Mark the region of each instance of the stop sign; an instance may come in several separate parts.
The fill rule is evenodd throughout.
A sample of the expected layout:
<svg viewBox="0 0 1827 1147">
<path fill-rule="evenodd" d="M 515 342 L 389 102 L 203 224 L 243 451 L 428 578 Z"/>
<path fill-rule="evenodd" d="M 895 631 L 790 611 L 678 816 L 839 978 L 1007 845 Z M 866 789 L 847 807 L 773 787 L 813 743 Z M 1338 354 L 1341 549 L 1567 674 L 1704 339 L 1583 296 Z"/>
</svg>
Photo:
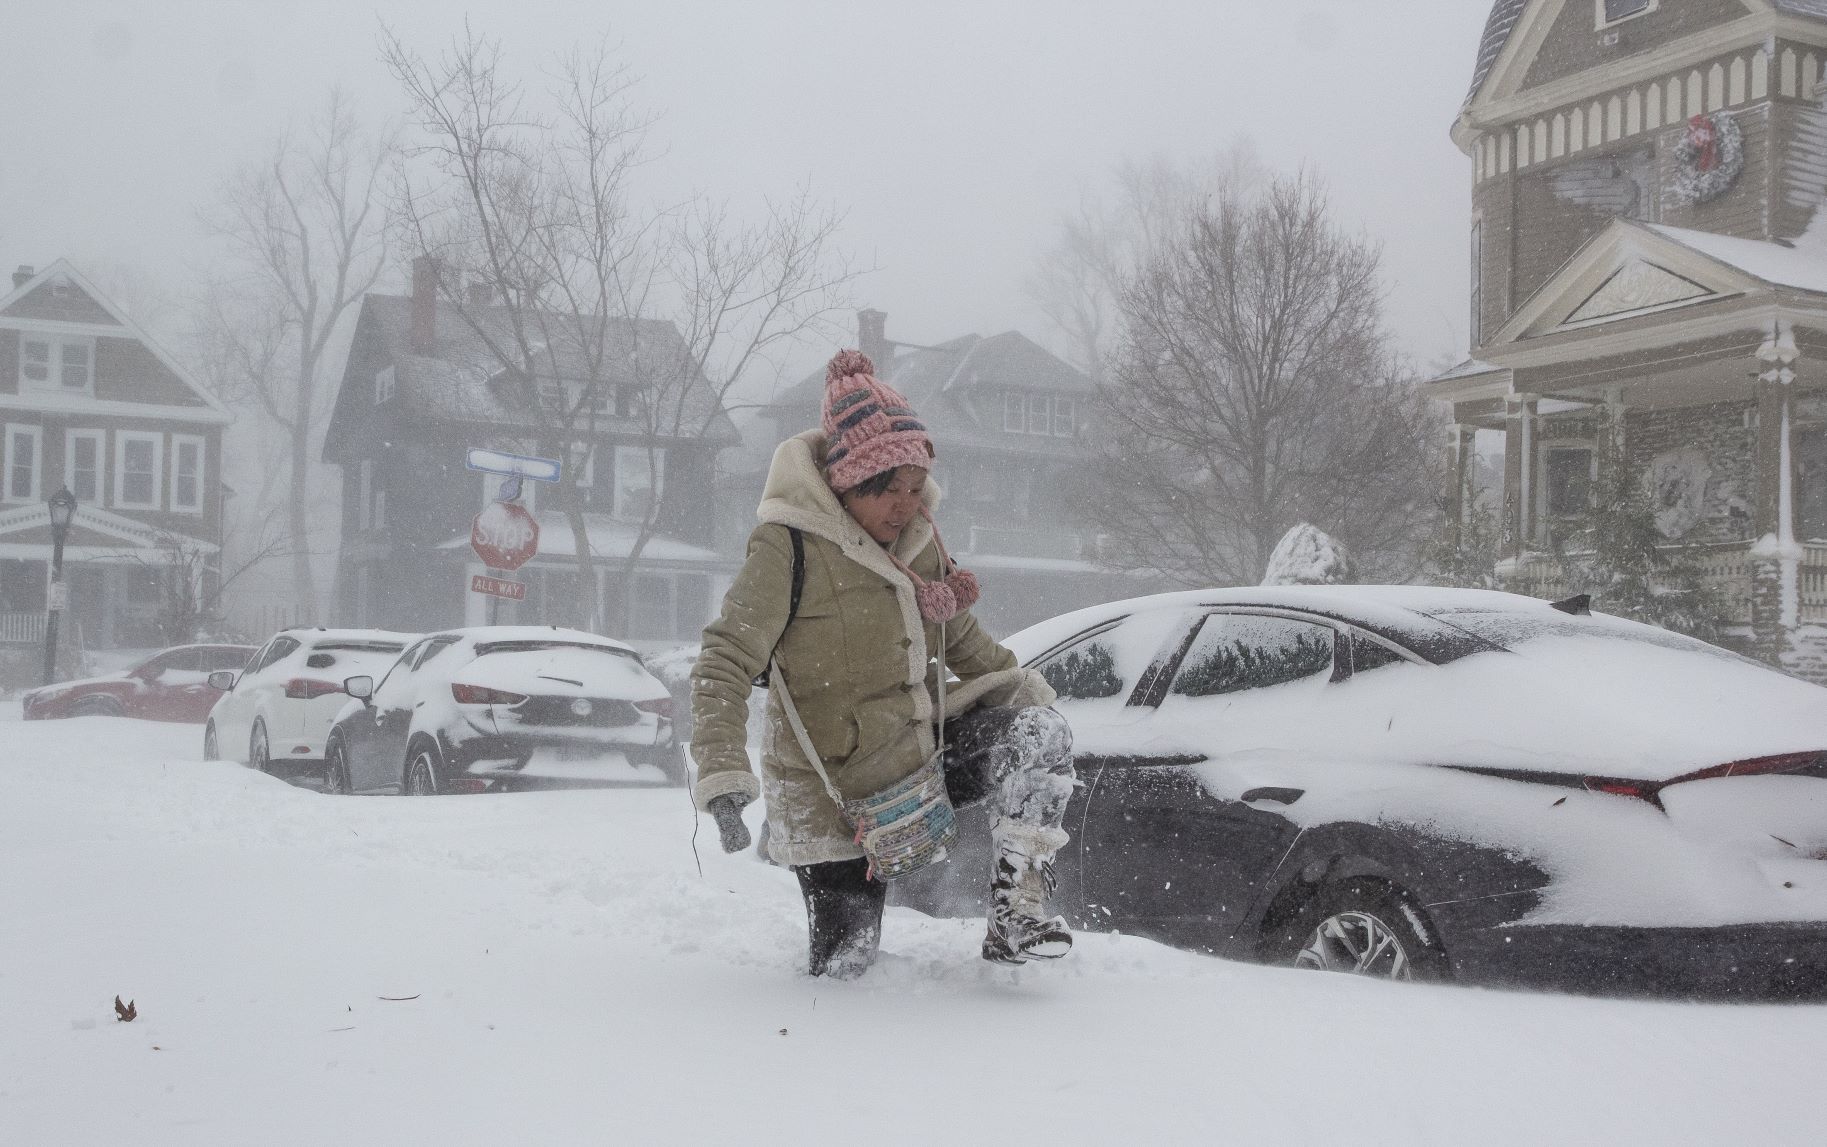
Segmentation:
<svg viewBox="0 0 1827 1147">
<path fill-rule="evenodd" d="M 534 556 L 538 547 L 539 529 L 536 519 L 520 504 L 508 502 L 492 502 L 475 516 L 472 524 L 471 541 L 472 549 L 488 568 L 509 571 L 518 569 Z"/>
</svg>

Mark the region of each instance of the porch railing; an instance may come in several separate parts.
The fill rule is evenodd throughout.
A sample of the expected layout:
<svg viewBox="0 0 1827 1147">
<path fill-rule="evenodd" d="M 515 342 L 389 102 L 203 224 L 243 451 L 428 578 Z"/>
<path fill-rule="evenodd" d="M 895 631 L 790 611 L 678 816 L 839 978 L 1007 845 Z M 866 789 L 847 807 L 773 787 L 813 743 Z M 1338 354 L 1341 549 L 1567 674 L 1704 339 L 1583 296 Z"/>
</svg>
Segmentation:
<svg viewBox="0 0 1827 1147">
<path fill-rule="evenodd" d="M 0 612 L 0 644 L 37 644 L 43 642 L 45 634 L 46 614 L 42 611 Z"/>
<path fill-rule="evenodd" d="M 1706 582 L 1726 600 L 1728 622 L 1747 625 L 1751 622 L 1753 562 L 1749 554 L 1750 542 L 1709 546 L 1699 557 Z M 1805 623 L 1827 622 L 1827 546 L 1807 545 L 1800 571 L 1799 619 Z M 1569 588 L 1560 562 L 1550 555 L 1534 554 L 1520 565 L 1514 587 L 1517 591 L 1541 597 L 1565 597 Z"/>
</svg>

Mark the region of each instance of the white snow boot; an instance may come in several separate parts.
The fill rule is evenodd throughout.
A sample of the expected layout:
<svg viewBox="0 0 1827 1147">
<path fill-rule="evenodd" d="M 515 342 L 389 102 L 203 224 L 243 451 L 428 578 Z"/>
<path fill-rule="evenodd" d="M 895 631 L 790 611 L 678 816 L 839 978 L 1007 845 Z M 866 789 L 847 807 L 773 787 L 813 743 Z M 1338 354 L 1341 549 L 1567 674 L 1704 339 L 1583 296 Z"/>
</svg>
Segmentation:
<svg viewBox="0 0 1827 1147">
<path fill-rule="evenodd" d="M 990 892 L 987 933 L 981 950 L 984 960 L 1017 965 L 1032 959 L 1057 959 L 1069 953 L 1073 939 L 1062 916 L 1050 914 L 1048 901 L 1055 887 L 1053 857 L 1069 838 L 1063 829 L 1022 823 L 1004 818 L 994 823 L 991 836 L 997 853 Z"/>
</svg>

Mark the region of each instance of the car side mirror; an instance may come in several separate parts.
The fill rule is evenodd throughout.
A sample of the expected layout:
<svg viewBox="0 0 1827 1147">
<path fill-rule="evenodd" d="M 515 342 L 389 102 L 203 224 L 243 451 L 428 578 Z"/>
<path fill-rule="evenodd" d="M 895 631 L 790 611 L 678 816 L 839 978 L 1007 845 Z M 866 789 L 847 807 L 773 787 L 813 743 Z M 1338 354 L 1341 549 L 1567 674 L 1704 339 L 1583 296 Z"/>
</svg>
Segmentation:
<svg viewBox="0 0 1827 1147">
<path fill-rule="evenodd" d="M 218 670 L 210 673 L 207 679 L 208 684 L 211 688 L 225 692 L 231 690 L 236 682 L 236 675 L 233 671 L 225 670 Z"/>
<path fill-rule="evenodd" d="M 360 700 L 366 704 L 370 702 L 374 691 L 374 681 L 371 675 L 358 675 L 345 679 L 343 684 L 345 692 L 350 696 Z"/>
</svg>

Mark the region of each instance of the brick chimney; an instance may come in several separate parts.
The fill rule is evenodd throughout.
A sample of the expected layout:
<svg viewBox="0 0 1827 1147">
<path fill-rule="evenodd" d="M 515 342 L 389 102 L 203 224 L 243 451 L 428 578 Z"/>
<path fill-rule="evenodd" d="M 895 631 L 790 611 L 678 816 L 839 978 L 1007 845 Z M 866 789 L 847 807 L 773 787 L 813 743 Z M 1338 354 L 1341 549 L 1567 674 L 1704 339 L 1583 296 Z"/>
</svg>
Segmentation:
<svg viewBox="0 0 1827 1147">
<path fill-rule="evenodd" d="M 438 259 L 423 254 L 412 261 L 411 321 L 410 344 L 414 353 L 428 355 L 435 352 L 437 340 L 437 314 L 440 268 Z"/>
<path fill-rule="evenodd" d="M 885 377 L 890 373 L 890 364 L 892 360 L 892 348 L 885 335 L 886 313 L 873 309 L 862 309 L 857 312 L 858 348 L 873 361 L 880 376 Z"/>
<path fill-rule="evenodd" d="M 31 265 L 18 265 L 12 277 L 14 289 L 24 286 L 35 274 L 35 268 Z"/>
</svg>

